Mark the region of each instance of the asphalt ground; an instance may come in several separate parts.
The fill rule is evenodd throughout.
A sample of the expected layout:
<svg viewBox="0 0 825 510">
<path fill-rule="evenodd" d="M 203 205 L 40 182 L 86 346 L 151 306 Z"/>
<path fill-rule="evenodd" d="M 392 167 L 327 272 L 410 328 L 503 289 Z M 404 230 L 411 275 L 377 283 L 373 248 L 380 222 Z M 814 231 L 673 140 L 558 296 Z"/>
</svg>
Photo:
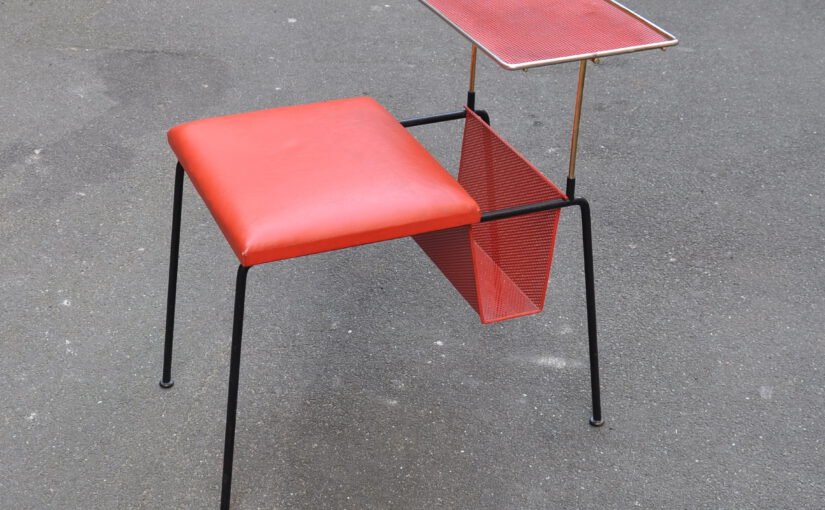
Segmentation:
<svg viewBox="0 0 825 510">
<path fill-rule="evenodd" d="M 825 500 L 824 242 L 825 12 L 820 2 L 634 0 L 628 5 L 677 35 L 682 43 L 674 49 L 613 57 L 589 68 L 582 129 L 578 192 L 592 201 L 605 427 L 589 428 L 589 388 L 578 212 L 564 210 L 545 310 L 537 315 L 485 327 L 409 238 L 272 264 L 250 271 L 235 464 L 234 509 L 474 509 L 630 508 L 819 509 Z M 0 1 L 0 474 L 0 509 L 104 509 L 217 508 L 219 493 L 234 276 L 237 261 L 190 184 L 185 189 L 173 390 L 159 389 L 174 163 L 164 132 L 177 123 L 209 116 L 351 96 L 371 95 L 400 118 L 459 108 L 466 89 L 469 46 L 419 2 L 315 1 Z M 495 128 L 556 182 L 564 182 L 577 68 L 572 64 L 508 73 L 482 57 L 478 73 L 478 106 L 490 111 Z M 461 122 L 412 130 L 449 169 L 456 169 Z"/>
</svg>

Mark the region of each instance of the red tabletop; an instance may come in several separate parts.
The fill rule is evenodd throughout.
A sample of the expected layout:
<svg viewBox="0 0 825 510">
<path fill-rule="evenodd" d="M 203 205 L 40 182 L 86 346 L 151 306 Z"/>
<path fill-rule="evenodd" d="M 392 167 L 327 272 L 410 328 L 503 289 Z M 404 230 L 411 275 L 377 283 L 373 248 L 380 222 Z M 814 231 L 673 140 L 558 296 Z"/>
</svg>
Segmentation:
<svg viewBox="0 0 825 510">
<path fill-rule="evenodd" d="M 420 0 L 506 69 L 523 69 L 544 65 L 592 58 L 676 45 L 678 41 L 670 34 L 623 6 L 610 0 Z"/>
</svg>

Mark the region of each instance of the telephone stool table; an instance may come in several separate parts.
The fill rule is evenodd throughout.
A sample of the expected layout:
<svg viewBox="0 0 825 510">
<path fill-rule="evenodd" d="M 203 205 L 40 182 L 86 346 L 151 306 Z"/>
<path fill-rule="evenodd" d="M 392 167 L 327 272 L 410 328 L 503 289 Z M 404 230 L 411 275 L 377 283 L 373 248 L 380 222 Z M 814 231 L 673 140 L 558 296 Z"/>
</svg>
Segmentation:
<svg viewBox="0 0 825 510">
<path fill-rule="evenodd" d="M 603 425 L 600 398 L 590 207 L 585 198 L 575 197 L 575 162 L 587 59 L 674 45 L 676 38 L 612 0 L 420 0 L 471 41 L 470 87 L 463 110 L 398 121 L 374 100 L 364 97 L 285 107 L 188 122 L 169 130 L 168 140 L 179 161 L 176 165 L 162 388 L 172 388 L 171 369 L 183 182 L 187 174 L 240 262 L 237 269 L 223 464 L 221 509 L 229 509 L 230 500 L 246 279 L 251 266 L 411 235 L 486 324 L 536 313 L 544 306 L 560 210 L 575 205 L 581 212 L 593 426 Z M 478 47 L 507 69 L 521 69 L 579 60 L 580 66 L 567 185 L 564 193 L 491 129 L 488 113 L 475 107 L 475 66 Z M 454 179 L 405 128 L 460 119 L 465 121 L 458 179 Z"/>
</svg>

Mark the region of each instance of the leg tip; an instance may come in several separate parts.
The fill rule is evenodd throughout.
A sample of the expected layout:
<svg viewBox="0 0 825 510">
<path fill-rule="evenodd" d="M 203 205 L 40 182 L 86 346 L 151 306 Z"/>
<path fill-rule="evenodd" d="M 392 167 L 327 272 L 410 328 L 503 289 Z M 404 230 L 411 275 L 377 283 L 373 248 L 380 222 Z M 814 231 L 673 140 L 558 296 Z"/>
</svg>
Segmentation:
<svg viewBox="0 0 825 510">
<path fill-rule="evenodd" d="M 597 419 L 591 417 L 589 420 L 590 425 L 594 427 L 600 427 L 604 425 L 604 421 L 603 419 L 595 420 Z"/>
<path fill-rule="evenodd" d="M 159 383 L 160 388 L 168 389 L 174 386 L 174 381 L 170 379 L 169 381 L 165 381 L 161 380 Z"/>
</svg>

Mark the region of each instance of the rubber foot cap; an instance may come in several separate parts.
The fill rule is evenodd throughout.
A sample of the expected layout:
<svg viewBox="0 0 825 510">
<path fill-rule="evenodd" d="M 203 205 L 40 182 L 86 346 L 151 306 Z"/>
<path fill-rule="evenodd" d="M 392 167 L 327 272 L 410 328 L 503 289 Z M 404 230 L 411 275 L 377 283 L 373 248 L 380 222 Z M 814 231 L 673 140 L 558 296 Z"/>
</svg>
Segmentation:
<svg viewBox="0 0 825 510">
<path fill-rule="evenodd" d="M 162 379 L 159 383 L 159 386 L 162 388 L 166 389 L 170 388 L 174 386 L 174 380 L 171 380 L 167 382 L 164 382 Z"/>
<path fill-rule="evenodd" d="M 589 420 L 590 425 L 594 427 L 600 427 L 604 425 L 604 420 L 595 420 L 595 419 L 591 417 Z"/>
</svg>

